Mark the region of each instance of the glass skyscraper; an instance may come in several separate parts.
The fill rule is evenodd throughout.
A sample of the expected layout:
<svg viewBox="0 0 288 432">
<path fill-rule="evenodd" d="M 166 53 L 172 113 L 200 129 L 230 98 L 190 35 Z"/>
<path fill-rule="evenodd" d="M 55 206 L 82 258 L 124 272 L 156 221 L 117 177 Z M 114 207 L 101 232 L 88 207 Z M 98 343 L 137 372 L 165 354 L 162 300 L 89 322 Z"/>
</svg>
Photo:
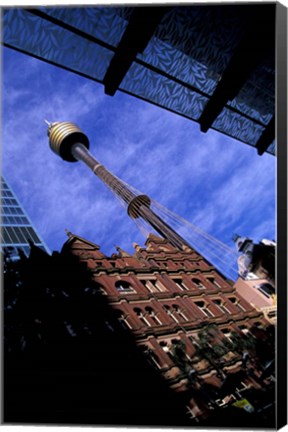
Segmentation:
<svg viewBox="0 0 288 432">
<path fill-rule="evenodd" d="M 29 218 L 20 204 L 14 193 L 3 177 L 1 177 L 1 196 L 2 200 L 1 211 L 1 227 L 0 248 L 2 252 L 6 247 L 11 254 L 11 256 L 17 256 L 17 249 L 22 249 L 26 256 L 29 256 L 30 248 L 28 240 L 30 240 L 36 245 L 45 251 L 49 253 L 49 250 L 33 226 Z"/>
</svg>

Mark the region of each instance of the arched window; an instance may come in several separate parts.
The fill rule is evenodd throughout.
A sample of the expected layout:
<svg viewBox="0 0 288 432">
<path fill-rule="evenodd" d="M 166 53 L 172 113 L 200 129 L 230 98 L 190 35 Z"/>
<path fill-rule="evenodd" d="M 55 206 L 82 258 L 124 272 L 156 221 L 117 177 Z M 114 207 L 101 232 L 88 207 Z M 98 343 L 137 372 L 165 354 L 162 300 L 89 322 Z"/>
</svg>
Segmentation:
<svg viewBox="0 0 288 432">
<path fill-rule="evenodd" d="M 132 327 L 128 320 L 129 317 L 128 316 L 124 314 L 124 312 L 118 309 L 116 309 L 115 312 L 118 320 L 121 324 L 123 328 L 125 328 L 126 331 L 128 327 L 131 331 Z"/>
<path fill-rule="evenodd" d="M 196 301 L 195 303 L 203 313 L 205 315 L 208 317 L 214 317 L 213 313 L 209 310 L 207 304 L 203 301 Z"/>
<path fill-rule="evenodd" d="M 230 342 L 232 342 L 232 336 L 231 329 L 227 328 L 223 329 L 221 331 L 225 337 Z"/>
<path fill-rule="evenodd" d="M 154 323 L 157 325 L 162 325 L 162 322 L 161 321 L 156 314 L 154 310 L 150 307 L 146 307 L 145 310 L 147 313 L 149 317 L 152 321 Z"/>
<path fill-rule="evenodd" d="M 243 334 L 244 333 L 247 337 L 250 333 L 250 332 L 248 328 L 244 325 L 240 325 L 239 328 Z"/>
<path fill-rule="evenodd" d="M 174 314 L 179 316 L 182 320 L 187 321 L 188 321 L 188 319 L 184 313 L 180 308 L 178 305 L 173 304 L 172 306 L 173 312 Z"/>
<path fill-rule="evenodd" d="M 184 283 L 182 279 L 178 278 L 177 279 L 173 279 L 173 281 L 176 285 L 181 291 L 185 290 L 189 290 L 188 289 Z"/>
<path fill-rule="evenodd" d="M 153 292 L 157 292 L 166 291 L 166 290 L 160 282 L 156 279 L 140 279 L 140 281 L 148 291 Z"/>
<path fill-rule="evenodd" d="M 134 308 L 134 310 L 137 316 L 141 322 L 150 327 L 151 327 L 151 325 L 149 321 L 145 316 L 145 315 L 141 309 L 139 308 Z"/>
<path fill-rule="evenodd" d="M 177 323 L 179 323 L 179 319 L 175 316 L 175 312 L 174 310 L 169 307 L 171 306 L 164 305 L 164 308 L 165 310 L 172 319 Z"/>
<path fill-rule="evenodd" d="M 231 302 L 237 307 L 241 310 L 244 311 L 246 311 L 246 309 L 244 308 L 236 297 L 230 297 L 228 298 L 230 302 Z"/>
<path fill-rule="evenodd" d="M 210 276 L 207 276 L 207 280 L 214 285 L 219 288 L 221 288 L 221 285 L 216 281 L 214 277 Z"/>
<path fill-rule="evenodd" d="M 197 286 L 197 288 L 201 289 L 205 289 L 206 288 L 200 280 L 196 278 L 192 278 L 192 282 Z"/>
<path fill-rule="evenodd" d="M 263 323 L 260 322 L 262 321 L 255 321 L 253 325 L 253 328 L 258 329 L 263 329 Z M 240 328 L 242 331 L 241 327 L 240 325 Z M 246 326 L 241 326 L 244 327 Z"/>
<path fill-rule="evenodd" d="M 225 314 L 231 314 L 231 313 L 227 307 L 226 307 L 221 299 L 215 299 L 213 300 L 212 300 L 215 305 L 217 305 L 218 309 Z"/>
<path fill-rule="evenodd" d="M 170 350 L 171 348 L 170 343 L 164 340 L 165 341 L 160 341 L 159 345 L 160 345 L 163 350 L 169 357 L 174 363 L 174 359 L 172 354 Z"/>
<path fill-rule="evenodd" d="M 160 345 L 164 352 L 168 353 L 169 352 L 169 348 L 167 342 L 165 341 L 160 341 L 159 345 Z"/>
<path fill-rule="evenodd" d="M 127 282 L 122 280 L 120 280 L 115 283 L 115 286 L 118 292 L 124 292 L 126 293 L 133 292 L 131 293 L 135 292 L 131 285 Z"/>
<path fill-rule="evenodd" d="M 153 365 L 157 367 L 157 369 L 161 369 L 161 363 L 159 358 L 153 349 L 152 349 L 145 345 L 140 345 L 139 347 L 142 352 L 146 355 Z"/>
</svg>

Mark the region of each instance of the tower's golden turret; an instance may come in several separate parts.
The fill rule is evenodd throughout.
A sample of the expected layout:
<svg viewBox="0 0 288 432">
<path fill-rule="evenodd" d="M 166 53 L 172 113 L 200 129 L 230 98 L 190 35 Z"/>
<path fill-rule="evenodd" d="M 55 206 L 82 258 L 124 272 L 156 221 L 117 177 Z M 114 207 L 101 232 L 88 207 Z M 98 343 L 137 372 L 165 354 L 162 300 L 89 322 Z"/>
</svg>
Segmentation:
<svg viewBox="0 0 288 432">
<path fill-rule="evenodd" d="M 87 137 L 80 129 L 77 125 L 71 122 L 55 122 L 49 124 L 48 131 L 49 143 L 52 150 L 63 159 L 70 162 L 76 162 L 77 160 L 73 155 L 71 151 L 72 146 L 77 143 L 81 143 L 89 150 L 89 141 Z"/>
</svg>

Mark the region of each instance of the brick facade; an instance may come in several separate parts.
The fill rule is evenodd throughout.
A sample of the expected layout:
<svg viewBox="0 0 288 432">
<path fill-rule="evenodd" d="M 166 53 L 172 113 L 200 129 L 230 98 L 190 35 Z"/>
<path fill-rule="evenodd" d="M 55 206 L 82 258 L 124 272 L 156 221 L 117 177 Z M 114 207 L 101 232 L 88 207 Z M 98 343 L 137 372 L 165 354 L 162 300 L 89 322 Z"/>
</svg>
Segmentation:
<svg viewBox="0 0 288 432">
<path fill-rule="evenodd" d="M 232 334 L 245 339 L 255 326 L 265 328 L 267 322 L 261 312 L 257 310 L 238 293 L 232 283 L 217 271 L 207 260 L 194 250 L 187 248 L 181 251 L 173 247 L 166 241 L 151 234 L 147 239 L 145 248 L 134 243 L 135 252 L 133 256 L 117 247 L 117 252 L 110 257 L 102 254 L 98 246 L 70 233 L 69 238 L 63 247 L 62 252 L 75 254 L 90 270 L 93 281 L 107 298 L 109 303 L 117 312 L 119 320 L 132 333 L 143 350 L 147 352 L 155 366 L 170 383 L 171 387 L 178 392 L 188 393 L 192 385 L 197 395 L 186 401 L 192 416 L 202 415 L 209 406 L 209 402 L 202 400 L 197 393 L 205 383 L 216 389 L 220 389 L 228 375 L 239 373 L 243 368 L 243 359 L 241 353 L 226 348 L 221 356 L 216 360 L 203 353 L 199 347 L 204 336 L 206 344 L 223 347 L 230 343 Z M 253 376 L 245 378 L 241 385 L 259 387 L 257 380 L 260 373 L 255 366 Z M 179 359 L 180 347 L 185 358 Z"/>
</svg>

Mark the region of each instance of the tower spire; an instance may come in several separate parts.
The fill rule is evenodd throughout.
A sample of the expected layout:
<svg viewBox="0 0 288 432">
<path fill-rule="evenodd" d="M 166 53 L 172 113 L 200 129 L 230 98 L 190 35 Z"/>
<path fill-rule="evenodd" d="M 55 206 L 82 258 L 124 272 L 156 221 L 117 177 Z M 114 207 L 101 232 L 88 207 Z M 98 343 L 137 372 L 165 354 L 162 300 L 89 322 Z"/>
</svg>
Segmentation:
<svg viewBox="0 0 288 432">
<path fill-rule="evenodd" d="M 86 135 L 82 132 L 78 126 L 70 122 L 57 122 L 48 124 L 48 133 L 50 148 L 63 159 L 70 162 L 83 161 L 94 173 L 122 202 L 126 206 L 128 215 L 133 219 L 141 218 L 145 221 L 157 232 L 177 248 L 182 249 L 186 246 L 191 247 L 181 236 L 160 217 L 150 208 L 151 200 L 148 196 L 142 194 L 138 195 L 133 191 L 131 187 L 120 180 L 109 171 L 98 161 L 94 157 L 89 151 L 89 141 Z"/>
</svg>

